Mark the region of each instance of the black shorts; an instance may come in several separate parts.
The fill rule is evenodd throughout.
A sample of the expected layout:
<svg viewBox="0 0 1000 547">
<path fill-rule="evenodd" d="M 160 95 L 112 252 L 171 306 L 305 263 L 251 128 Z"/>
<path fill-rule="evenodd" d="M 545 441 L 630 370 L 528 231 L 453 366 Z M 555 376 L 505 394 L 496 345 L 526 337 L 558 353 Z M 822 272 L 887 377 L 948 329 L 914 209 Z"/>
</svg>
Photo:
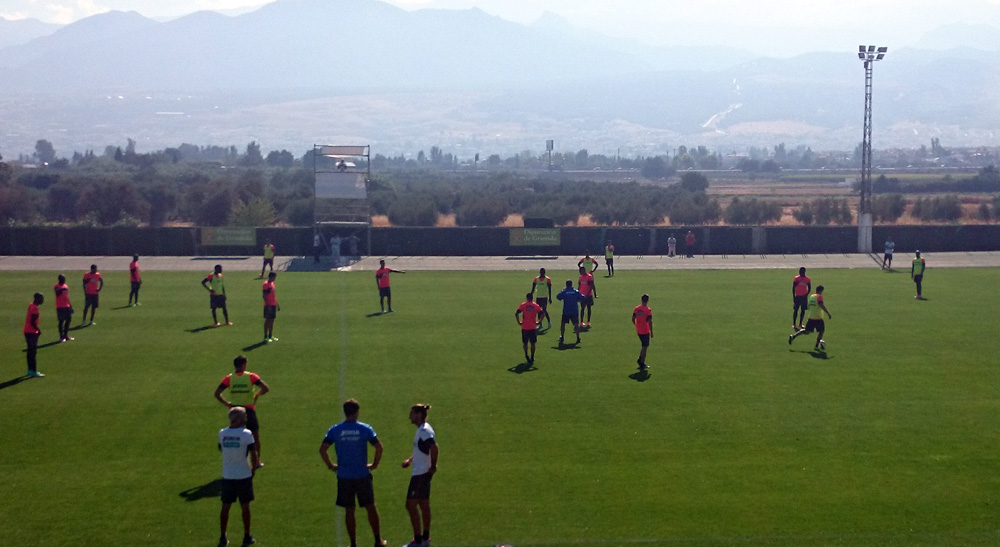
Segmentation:
<svg viewBox="0 0 1000 547">
<path fill-rule="evenodd" d="M 884 255 L 884 261 L 892 259 L 893 255 L 889 253 L 885 254 Z"/>
<path fill-rule="evenodd" d="M 263 311 L 263 318 L 268 319 L 272 319 L 276 318 L 277 310 L 277 306 L 264 306 Z"/>
<path fill-rule="evenodd" d="M 562 320 L 561 324 L 564 325 L 568 323 L 572 323 L 574 325 L 578 325 L 579 319 L 579 315 L 564 315 L 562 316 Z"/>
<path fill-rule="evenodd" d="M 800 309 L 798 308 L 807 309 L 808 307 L 808 295 L 803 295 L 801 296 L 794 296 L 793 299 L 795 309 Z"/>
<path fill-rule="evenodd" d="M 244 479 L 222 479 L 221 484 L 221 500 L 223 504 L 232 504 L 238 500 L 241 504 L 250 502 L 254 500 L 252 477 Z"/>
<path fill-rule="evenodd" d="M 640 341 L 642 347 L 648 347 L 650 342 L 650 335 L 648 334 L 638 334 L 638 337 Z"/>
<path fill-rule="evenodd" d="M 139 290 L 141 286 L 141 281 L 132 281 L 131 284 L 131 290 L 134 292 Z"/>
<path fill-rule="evenodd" d="M 614 259 L 612 258 L 606 258 L 606 264 L 609 266 L 613 266 Z"/>
<path fill-rule="evenodd" d="M 921 283 L 922 281 L 922 274 L 920 275 L 914 275 L 913 277 L 913 281 L 916 283 Z"/>
<path fill-rule="evenodd" d="M 219 308 L 226 308 L 226 295 L 222 294 L 221 295 L 211 294 L 210 297 L 210 306 L 213 310 Z"/>
<path fill-rule="evenodd" d="M 91 307 L 95 309 L 99 307 L 99 294 L 85 294 L 85 306 Z"/>
<path fill-rule="evenodd" d="M 527 343 L 533 343 L 537 342 L 537 329 L 525 330 L 522 329 L 521 333 L 522 343 L 526 344 Z"/>
<path fill-rule="evenodd" d="M 823 319 L 809 319 L 805 326 L 805 332 L 810 333 L 816 331 L 825 330 L 825 324 Z"/>
<path fill-rule="evenodd" d="M 373 476 L 369 475 L 367 477 L 359 479 L 344 479 L 338 478 L 336 506 L 351 508 L 355 507 L 355 498 L 358 506 L 365 507 L 374 504 Z"/>
<path fill-rule="evenodd" d="M 407 499 L 422 500 L 428 500 L 430 497 L 431 489 L 432 473 L 428 472 L 427 473 L 412 476 L 409 485 L 407 492 Z"/>
<path fill-rule="evenodd" d="M 542 309 L 544 313 L 547 309 L 548 299 L 547 297 L 544 297 L 540 298 L 536 298 L 536 302 Z"/>
<path fill-rule="evenodd" d="M 585 296 L 581 302 L 581 304 L 588 307 L 593 305 L 594 303 L 594 299 L 592 295 L 587 295 L 589 296 Z"/>
<path fill-rule="evenodd" d="M 73 307 L 68 307 L 66 308 L 59 308 L 55 311 L 57 311 L 57 317 L 58 321 L 70 321 L 74 312 Z"/>
<path fill-rule="evenodd" d="M 247 417 L 247 422 L 245 427 L 252 432 L 256 432 L 259 431 L 259 420 L 254 408 L 244 407 L 246 411 Z"/>
<path fill-rule="evenodd" d="M 391 297 L 391 287 L 380 287 L 379 290 L 379 296 L 382 297 Z"/>
<path fill-rule="evenodd" d="M 264 258 L 263 261 L 263 266 L 266 266 L 271 265 L 273 268 L 273 258 Z"/>
</svg>

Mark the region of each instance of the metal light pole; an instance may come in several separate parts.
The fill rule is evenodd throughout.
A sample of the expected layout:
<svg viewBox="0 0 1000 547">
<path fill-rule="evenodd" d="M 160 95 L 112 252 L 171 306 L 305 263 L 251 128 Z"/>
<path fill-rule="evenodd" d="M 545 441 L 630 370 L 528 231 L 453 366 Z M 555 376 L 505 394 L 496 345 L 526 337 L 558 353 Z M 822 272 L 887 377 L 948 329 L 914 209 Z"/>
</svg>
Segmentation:
<svg viewBox="0 0 1000 547">
<path fill-rule="evenodd" d="M 858 213 L 858 252 L 872 253 L 872 229 L 873 225 L 872 210 L 872 184 L 871 175 L 872 167 L 871 163 L 872 155 L 871 137 L 872 133 L 872 69 L 874 62 L 883 59 L 887 51 L 887 47 L 868 46 L 860 45 L 857 57 L 863 61 L 865 70 L 865 100 L 864 123 L 862 149 L 861 192 Z"/>
</svg>

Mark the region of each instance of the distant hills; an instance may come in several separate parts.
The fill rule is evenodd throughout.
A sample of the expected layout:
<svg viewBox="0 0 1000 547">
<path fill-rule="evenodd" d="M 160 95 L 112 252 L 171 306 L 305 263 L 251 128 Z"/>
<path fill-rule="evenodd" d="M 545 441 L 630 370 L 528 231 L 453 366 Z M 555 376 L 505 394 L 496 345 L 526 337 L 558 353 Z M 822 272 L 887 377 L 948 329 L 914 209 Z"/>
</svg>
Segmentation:
<svg viewBox="0 0 1000 547">
<path fill-rule="evenodd" d="M 0 22 L 0 68 L 5 75 L 0 117 L 0 153 L 21 152 L 38 137 L 78 150 L 136 137 L 149 147 L 173 146 L 202 137 L 202 143 L 240 144 L 253 137 L 271 148 L 308 146 L 324 138 L 376 143 L 393 152 L 437 146 L 521 150 L 553 138 L 567 147 L 654 153 L 684 144 L 734 149 L 778 144 L 851 149 L 861 137 L 864 69 L 852 51 L 811 53 L 788 59 L 760 58 L 733 48 L 653 48 L 578 29 L 552 13 L 527 26 L 510 22 L 476 9 L 406 11 L 376 0 L 281 0 L 235 17 L 202 11 L 168 22 L 157 22 L 134 12 L 108 12 L 56 29 L 34 20 Z M 877 147 L 928 144 L 932 135 L 951 145 L 997 145 L 1000 134 L 1000 30 L 987 26 L 952 25 L 921 38 L 922 49 L 892 49 L 875 71 Z M 118 97 L 143 99 L 112 106 L 100 97 Z M 428 116 L 403 110 L 420 104 Z"/>
</svg>

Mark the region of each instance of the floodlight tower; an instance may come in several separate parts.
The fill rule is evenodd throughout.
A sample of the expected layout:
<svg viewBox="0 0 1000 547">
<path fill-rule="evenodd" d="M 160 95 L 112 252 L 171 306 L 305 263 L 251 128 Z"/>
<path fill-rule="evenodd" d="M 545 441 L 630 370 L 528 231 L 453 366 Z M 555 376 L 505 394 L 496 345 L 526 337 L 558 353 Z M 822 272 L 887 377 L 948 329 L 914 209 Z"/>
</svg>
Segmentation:
<svg viewBox="0 0 1000 547">
<path fill-rule="evenodd" d="M 872 45 L 859 45 L 858 57 L 863 61 L 865 72 L 865 103 L 862 151 L 861 185 L 860 199 L 858 211 L 858 252 L 871 253 L 872 249 L 872 229 L 873 225 L 872 210 L 872 184 L 871 175 L 872 167 L 871 163 L 872 155 L 871 137 L 872 133 L 872 71 L 874 62 L 882 60 L 887 52 L 887 47 L 879 47 Z"/>
</svg>

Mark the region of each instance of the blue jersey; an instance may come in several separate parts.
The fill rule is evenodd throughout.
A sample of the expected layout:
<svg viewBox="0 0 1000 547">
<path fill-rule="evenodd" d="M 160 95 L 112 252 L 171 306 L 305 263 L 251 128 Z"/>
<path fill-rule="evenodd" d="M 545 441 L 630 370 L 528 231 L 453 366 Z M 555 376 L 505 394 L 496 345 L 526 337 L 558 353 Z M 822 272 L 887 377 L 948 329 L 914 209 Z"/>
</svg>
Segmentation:
<svg viewBox="0 0 1000 547">
<path fill-rule="evenodd" d="M 579 312 L 578 307 L 579 303 L 584 297 L 579 291 L 573 288 L 566 288 L 556 295 L 556 299 L 563 301 L 563 316 L 577 316 Z"/>
<path fill-rule="evenodd" d="M 334 446 L 336 452 L 338 467 L 337 474 L 338 478 L 349 479 L 357 479 L 364 478 L 370 475 L 367 465 L 367 444 L 375 445 L 377 441 L 377 436 L 373 428 L 365 423 L 354 421 L 344 421 L 330 428 L 323 442 Z"/>
</svg>

